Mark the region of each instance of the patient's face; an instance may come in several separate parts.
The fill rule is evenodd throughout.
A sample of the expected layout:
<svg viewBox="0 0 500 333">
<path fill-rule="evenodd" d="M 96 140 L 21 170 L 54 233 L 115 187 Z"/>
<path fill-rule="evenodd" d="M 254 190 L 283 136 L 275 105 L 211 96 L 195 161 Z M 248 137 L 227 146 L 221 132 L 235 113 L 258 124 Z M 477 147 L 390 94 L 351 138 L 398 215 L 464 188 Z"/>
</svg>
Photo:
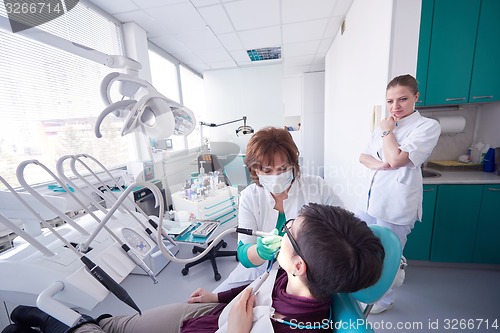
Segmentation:
<svg viewBox="0 0 500 333">
<path fill-rule="evenodd" d="M 297 255 L 297 254 L 287 233 L 285 233 L 283 237 L 280 250 L 278 254 L 277 260 L 280 265 L 285 271 L 289 272 L 293 269 L 291 259 L 292 257 Z M 304 220 L 300 217 L 296 219 L 291 221 L 284 226 L 284 228 L 288 228 L 288 230 L 292 237 L 297 241 L 298 232 Z"/>
</svg>

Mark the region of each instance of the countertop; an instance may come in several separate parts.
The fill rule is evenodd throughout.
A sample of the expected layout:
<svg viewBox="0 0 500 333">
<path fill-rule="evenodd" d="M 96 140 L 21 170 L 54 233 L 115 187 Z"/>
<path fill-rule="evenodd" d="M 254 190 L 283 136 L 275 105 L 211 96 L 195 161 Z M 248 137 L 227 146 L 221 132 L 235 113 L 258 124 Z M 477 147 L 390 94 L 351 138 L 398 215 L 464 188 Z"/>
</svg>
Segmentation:
<svg viewBox="0 0 500 333">
<path fill-rule="evenodd" d="M 438 177 L 429 177 L 423 178 L 423 184 L 426 185 L 454 184 L 500 184 L 500 177 L 494 171 L 493 173 L 480 171 L 459 171 L 439 170 L 431 168 L 423 168 L 426 170 L 437 172 L 442 175 Z"/>
</svg>

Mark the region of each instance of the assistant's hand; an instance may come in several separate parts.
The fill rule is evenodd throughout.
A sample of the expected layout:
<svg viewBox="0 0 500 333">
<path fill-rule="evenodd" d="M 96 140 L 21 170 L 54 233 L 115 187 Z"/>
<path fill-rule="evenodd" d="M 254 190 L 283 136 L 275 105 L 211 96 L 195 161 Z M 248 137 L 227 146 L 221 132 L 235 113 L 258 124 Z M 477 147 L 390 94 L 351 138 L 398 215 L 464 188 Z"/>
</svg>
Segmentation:
<svg viewBox="0 0 500 333">
<path fill-rule="evenodd" d="M 256 249 L 258 256 L 265 260 L 270 260 L 274 259 L 275 254 L 279 249 L 281 245 L 282 237 L 278 235 L 277 229 L 273 229 L 274 236 L 258 237 L 257 242 Z"/>
<path fill-rule="evenodd" d="M 247 288 L 236 298 L 232 307 L 229 312 L 228 317 L 228 332 L 235 333 L 250 333 L 252 326 L 253 312 L 253 308 L 255 300 L 255 294 L 251 294 L 252 290 L 251 288 Z"/>
<path fill-rule="evenodd" d="M 191 295 L 187 302 L 190 303 L 218 303 L 218 295 L 214 293 L 208 291 L 201 288 L 197 288 Z"/>
<path fill-rule="evenodd" d="M 395 118 L 392 116 L 389 117 L 382 120 L 381 120 L 379 125 L 381 130 L 384 131 L 390 131 L 394 130 L 395 126 L 396 126 L 397 118 Z"/>
</svg>

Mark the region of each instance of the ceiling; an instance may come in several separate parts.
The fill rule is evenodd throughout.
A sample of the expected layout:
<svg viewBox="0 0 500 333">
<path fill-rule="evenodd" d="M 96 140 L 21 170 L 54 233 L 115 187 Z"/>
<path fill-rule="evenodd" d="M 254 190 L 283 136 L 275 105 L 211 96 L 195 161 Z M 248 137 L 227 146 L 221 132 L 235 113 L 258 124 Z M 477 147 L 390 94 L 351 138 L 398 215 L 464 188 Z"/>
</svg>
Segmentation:
<svg viewBox="0 0 500 333">
<path fill-rule="evenodd" d="M 123 23 L 133 21 L 145 30 L 150 41 L 199 73 L 211 70 L 256 66 L 275 63 L 283 63 L 284 76 L 324 70 L 324 58 L 346 14 L 354 0 L 89 0 L 94 4 Z M 281 59 L 275 59 L 252 62 L 246 50 L 264 48 L 281 46 Z"/>
</svg>

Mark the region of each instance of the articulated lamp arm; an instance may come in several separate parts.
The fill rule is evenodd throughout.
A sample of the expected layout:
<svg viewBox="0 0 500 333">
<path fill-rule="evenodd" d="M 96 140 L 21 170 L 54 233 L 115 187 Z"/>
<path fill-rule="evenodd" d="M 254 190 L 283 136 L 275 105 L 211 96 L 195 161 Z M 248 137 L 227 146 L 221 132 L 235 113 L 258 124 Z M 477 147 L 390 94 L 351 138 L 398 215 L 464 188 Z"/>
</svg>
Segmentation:
<svg viewBox="0 0 500 333">
<path fill-rule="evenodd" d="M 200 125 L 211 127 L 217 127 L 233 123 L 240 121 L 242 121 L 246 122 L 246 116 L 244 116 L 240 119 L 234 120 L 218 124 L 212 123 L 207 123 L 202 121 L 201 120 Z"/>
<path fill-rule="evenodd" d="M 200 129 L 202 129 L 202 126 L 215 127 L 217 127 L 233 123 L 240 121 L 243 121 L 243 126 L 239 126 L 236 130 L 236 133 L 237 137 L 240 132 L 244 135 L 249 134 L 253 134 L 254 130 L 251 126 L 247 126 L 246 122 L 247 118 L 248 117 L 244 116 L 242 118 L 222 123 L 218 124 L 212 123 L 208 123 L 201 121 L 200 124 Z M 201 139 L 201 141 L 203 146 L 203 135 L 201 130 L 200 133 Z"/>
</svg>

